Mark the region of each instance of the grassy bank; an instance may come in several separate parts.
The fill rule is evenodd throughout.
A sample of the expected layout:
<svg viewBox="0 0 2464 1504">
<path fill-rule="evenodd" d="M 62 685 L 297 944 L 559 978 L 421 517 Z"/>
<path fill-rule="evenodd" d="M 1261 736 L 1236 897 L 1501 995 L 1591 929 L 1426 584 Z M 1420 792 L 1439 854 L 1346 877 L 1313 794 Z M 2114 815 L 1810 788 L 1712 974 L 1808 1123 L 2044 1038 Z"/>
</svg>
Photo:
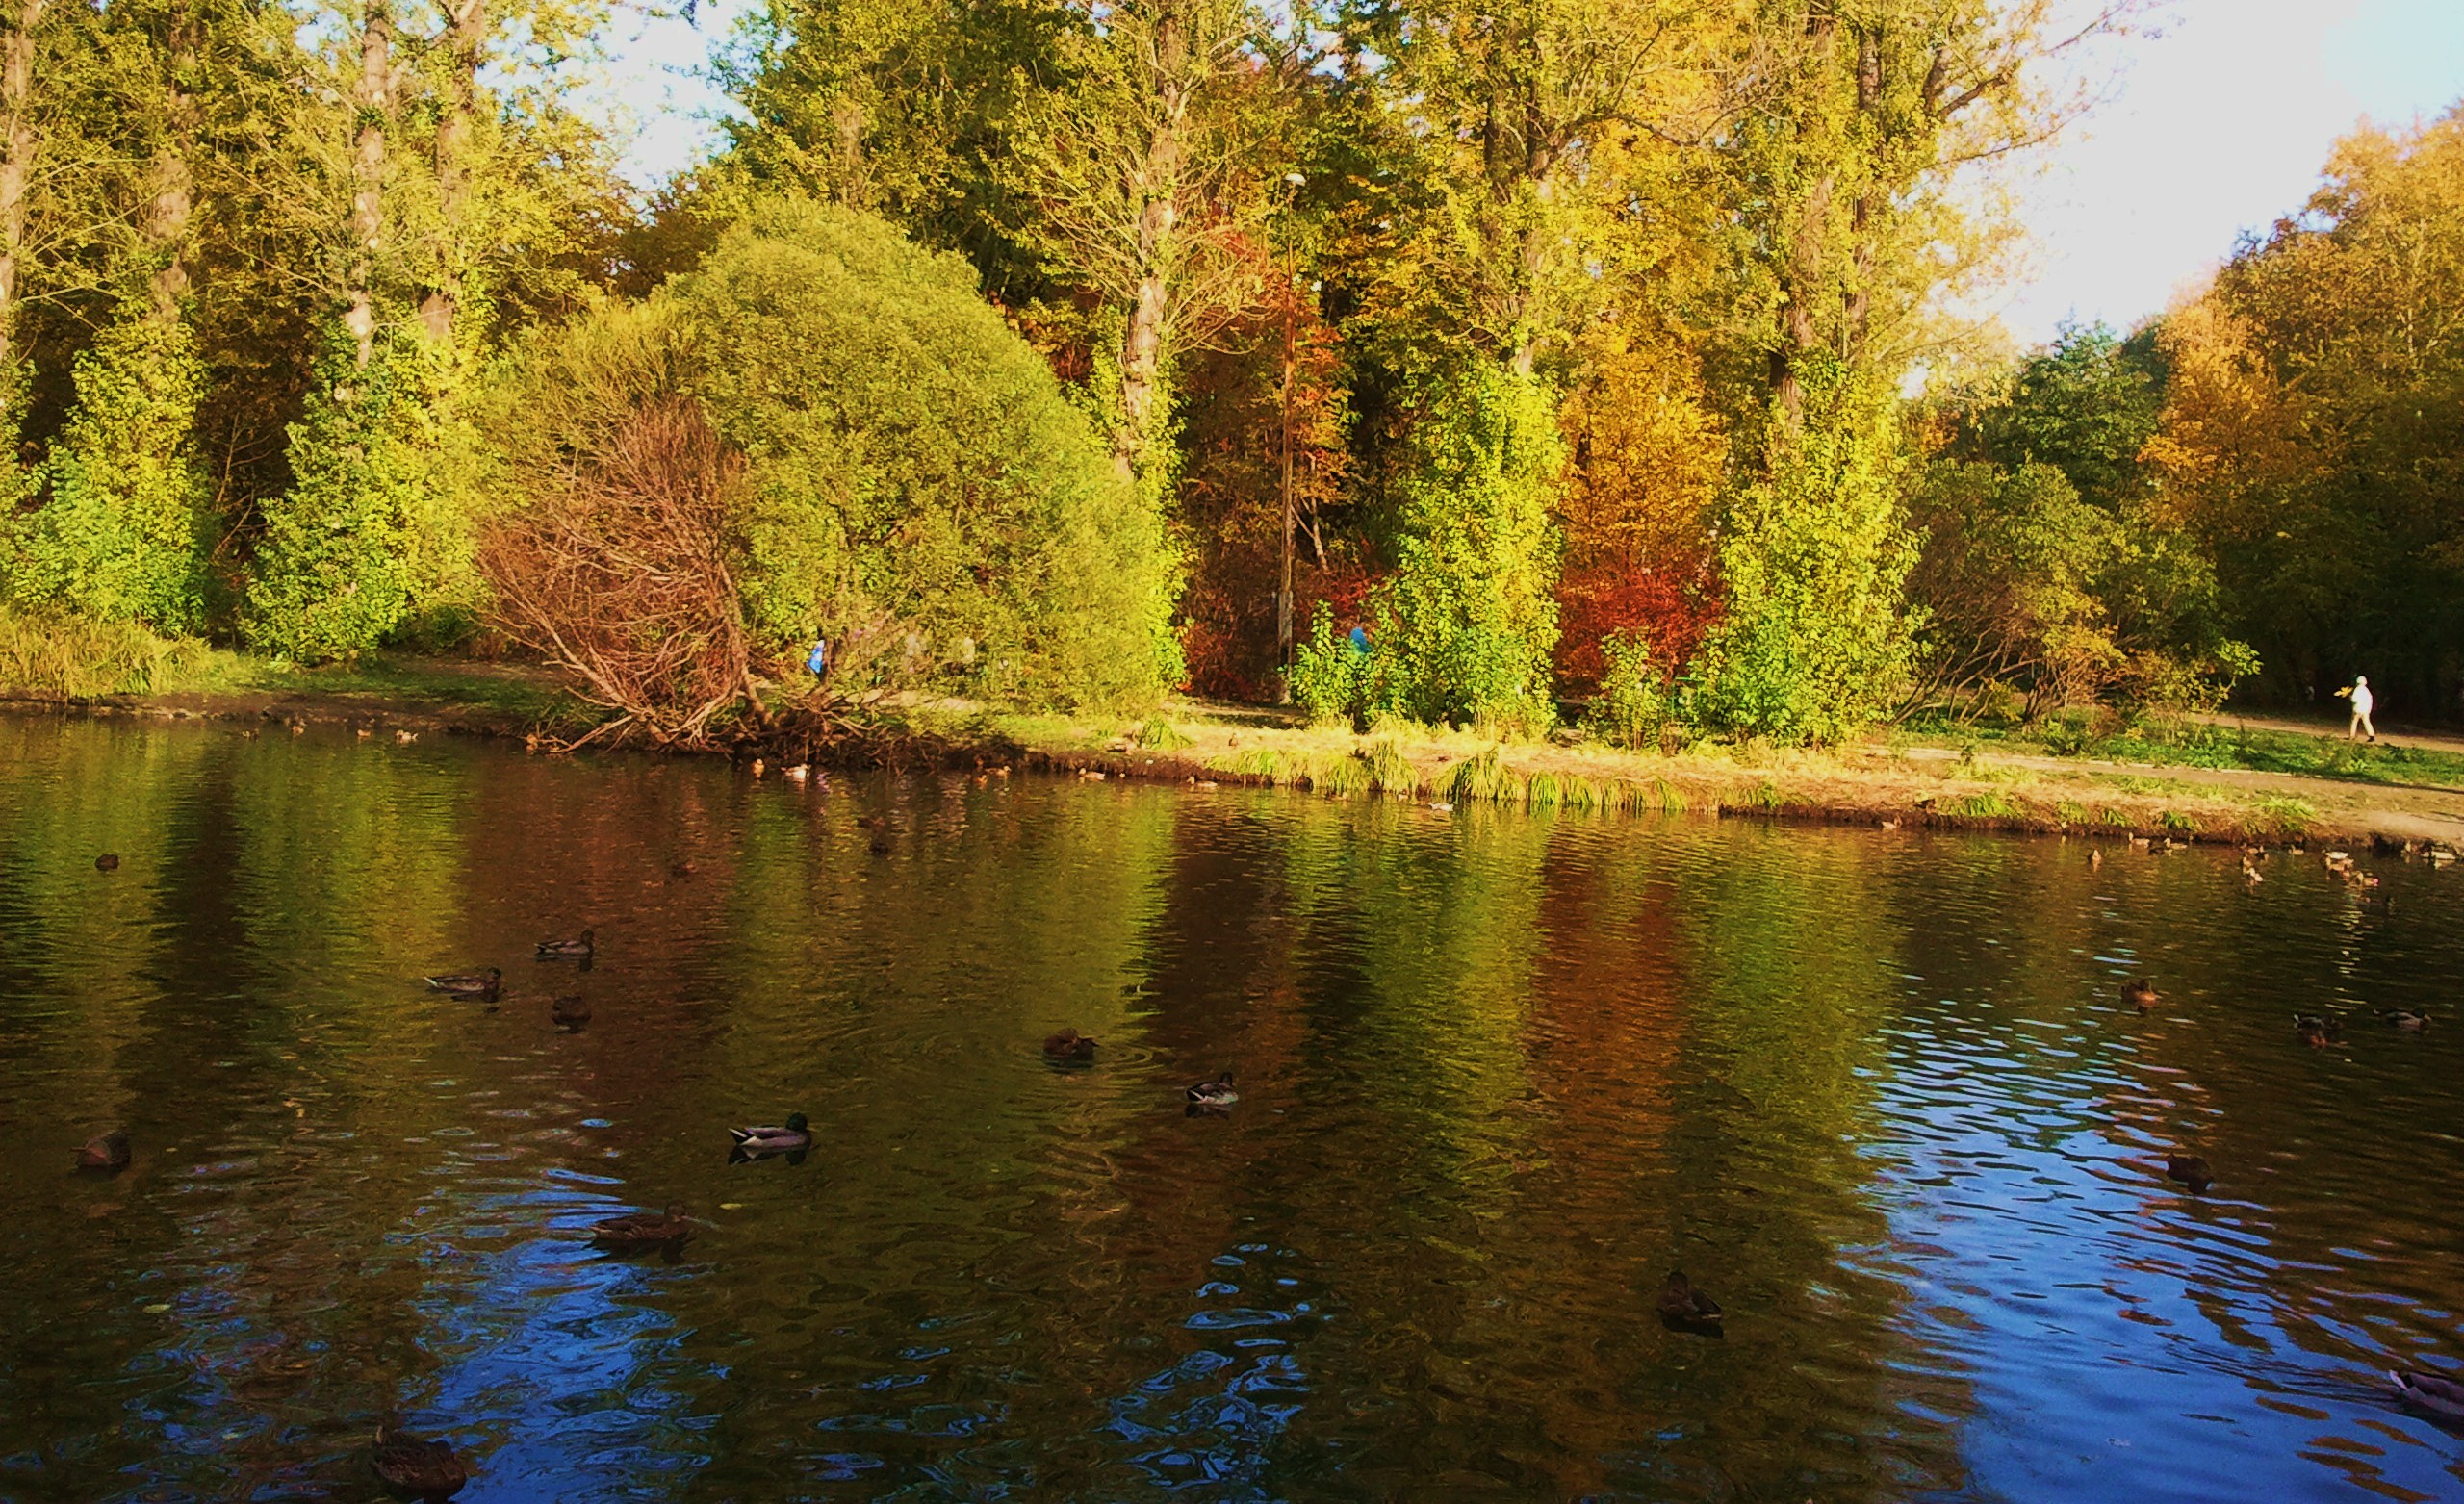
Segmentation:
<svg viewBox="0 0 2464 1504">
<path fill-rule="evenodd" d="M 1159 719 L 1118 726 L 922 705 L 906 712 L 910 728 L 960 746 L 1013 746 L 1037 764 L 1093 773 L 1268 783 L 1344 798 L 1401 798 L 1444 803 L 1494 803 L 1529 808 L 1756 816 L 1864 823 L 2238 841 L 2287 841 L 2348 828 L 2308 799 L 2271 788 L 2240 788 L 2088 769 L 2045 770 L 1886 744 L 1821 752 L 1705 741 L 1672 754 L 1635 752 L 1570 740 L 1500 744 L 1464 732 L 1385 724 L 1363 735 L 1253 708 L 1176 701 Z"/>
<path fill-rule="evenodd" d="M 902 703 L 878 712 L 869 737 L 834 750 L 840 761 L 898 759 L 1010 764 L 1091 775 L 1275 785 L 1330 797 L 1506 804 L 1529 809 L 1720 815 L 2161 838 L 2274 842 L 2321 837 L 2464 842 L 2464 757 L 2408 748 L 2352 748 L 2329 738 L 2208 727 L 2132 732 L 2072 747 L 2013 734 L 1905 729 L 1860 746 L 1820 752 L 1704 740 L 1664 754 L 1618 750 L 1572 736 L 1509 744 L 1441 727 L 1384 723 L 1366 733 L 1305 723 L 1288 711 L 1174 700 L 1158 715 L 1134 721 L 1006 712 L 945 700 Z M 0 699 L 114 713 L 283 720 L 494 735 L 577 736 L 598 714 L 536 668 L 467 660 L 375 656 L 349 667 L 308 671 L 106 626 L 40 631 L 0 615 Z"/>
</svg>

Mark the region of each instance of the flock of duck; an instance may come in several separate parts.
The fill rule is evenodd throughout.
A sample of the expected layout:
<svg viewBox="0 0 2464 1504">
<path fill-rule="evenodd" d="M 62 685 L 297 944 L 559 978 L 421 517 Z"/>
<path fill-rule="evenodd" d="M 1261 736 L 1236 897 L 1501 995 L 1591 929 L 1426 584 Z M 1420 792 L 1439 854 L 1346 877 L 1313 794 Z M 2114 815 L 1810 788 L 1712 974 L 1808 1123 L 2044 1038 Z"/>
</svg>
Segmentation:
<svg viewBox="0 0 2464 1504">
<path fill-rule="evenodd" d="M 408 1435 L 391 1415 L 377 1427 L 372 1456 L 374 1471 L 391 1490 L 425 1500 L 446 1500 L 468 1483 L 468 1469 L 449 1443 Z M 672 1203 L 658 1212 L 637 1211 L 597 1221 L 588 1230 L 591 1246 L 615 1254 L 660 1252 L 673 1258 L 692 1236 L 695 1222 Z M 1654 1300 L 1658 1319 L 1671 1332 L 1715 1338 L 1725 1337 L 1723 1308 L 1681 1270 L 1672 1270 Z M 781 1124 L 730 1128 L 730 1164 L 776 1157 L 799 1163 L 815 1142 L 807 1114 L 796 1110 Z M 2464 1424 L 2464 1381 L 2429 1371 L 2399 1369 L 2388 1374 L 2400 1401 L 2446 1423 Z M 424 977 L 427 988 L 449 997 L 495 1005 L 502 995 L 503 970 L 489 968 Z M 127 1132 L 115 1130 L 90 1139 L 76 1153 L 79 1169 L 115 1174 L 132 1164 L 134 1149 Z M 1229 1069 L 1184 1088 L 1185 1109 L 1192 1116 L 1226 1113 L 1240 1099 Z M 1069 1027 L 1046 1036 L 1040 1050 L 1045 1061 L 1060 1068 L 1093 1064 L 1100 1041 Z M 596 957 L 595 932 L 587 928 L 578 937 L 543 939 L 534 947 L 534 959 L 591 968 Z M 2344 1037 L 2345 1012 L 2302 1013 L 2295 1015 L 2296 1038 L 2314 1049 Z M 2168 1155 L 2166 1175 L 2195 1195 L 2214 1184 L 2214 1168 L 2203 1156 L 2177 1152 Z M 559 995 L 548 1005 L 551 1021 L 568 1032 L 583 1029 L 593 1017 L 589 1003 L 581 995 Z M 2151 981 L 2135 977 L 2122 989 L 2123 1000 L 2143 1014 L 2162 1000 Z M 2427 1030 L 2430 1018 L 2412 1009 L 2386 1008 L 2375 1013 L 2380 1022 L 2401 1032 Z M 2376 879 L 2354 869 L 2348 853 L 2326 853 L 2328 872 L 2344 880 L 2376 886 Z M 119 865 L 116 854 L 97 857 L 96 868 L 109 873 Z M 2243 876 L 2255 884 L 2262 877 L 2246 853 Z M 2101 853 L 2092 853 L 2092 864 L 2102 865 Z"/>
<path fill-rule="evenodd" d="M 2386 1374 L 2399 1399 L 2409 1407 L 2450 1425 L 2464 1424 L 2464 1381 L 2426 1370 L 2395 1369 Z M 2331 1010 L 2323 1012 L 2297 1012 L 2293 1016 L 2296 1040 L 2317 1050 L 2343 1039 L 2348 1012 Z M 2214 1184 L 2214 1167 L 2204 1156 L 2177 1151 L 2168 1154 L 2165 1175 L 2194 1195 L 2202 1194 Z M 2356 887 L 2376 888 L 2380 879 L 2356 867 L 2349 853 L 2329 850 L 2323 854 L 2329 877 Z M 2376 1008 L 2374 1017 L 2387 1028 L 2405 1032 L 2422 1032 L 2431 1026 L 2430 1016 L 2412 1008 Z M 2162 999 L 2156 987 L 2144 978 L 2133 978 L 2122 987 L 2122 999 L 2142 1013 L 2149 1012 Z M 2253 886 L 2264 879 L 2256 862 L 2261 853 L 2254 849 L 2244 851 L 2243 876 Z M 2454 858 L 2445 848 L 2434 848 L 2434 859 L 2440 866 Z M 2091 850 L 2091 866 L 2102 866 L 2102 853 Z M 2144 838 L 2132 837 L 2133 846 L 2147 847 Z M 1663 1296 L 1663 1316 L 1669 1309 Z"/>
</svg>

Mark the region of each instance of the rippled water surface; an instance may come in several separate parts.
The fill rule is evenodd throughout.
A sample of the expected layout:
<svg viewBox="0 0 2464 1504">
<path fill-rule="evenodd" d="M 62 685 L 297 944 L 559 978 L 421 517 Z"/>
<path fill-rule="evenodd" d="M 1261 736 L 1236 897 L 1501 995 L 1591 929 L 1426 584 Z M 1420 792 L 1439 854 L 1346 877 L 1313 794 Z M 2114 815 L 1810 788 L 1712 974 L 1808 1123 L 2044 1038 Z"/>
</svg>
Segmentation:
<svg viewBox="0 0 2464 1504">
<path fill-rule="evenodd" d="M 2464 1363 L 2464 871 L 2381 860 L 2371 890 L 2279 854 L 2250 887 L 2230 852 L 2135 853 L 2057 841 L 1429 809 L 1265 792 L 913 776 L 785 785 L 715 764 L 542 759 L 467 743 L 0 720 L 0 1497 L 11 1501 L 370 1499 L 369 1431 L 389 1409 L 471 1460 L 466 1500 L 1090 1499 L 2306 1500 L 2464 1497 L 2464 1440 L 2389 1404 L 2376 1377 L 2390 1364 Z M 703 1222 L 678 1260 L 603 1258 L 579 1239 L 594 1219 L 673 1201 Z M 807 1160 L 729 1166 L 725 1127 L 804 1109 L 821 1134 Z M 1728 1308 L 1724 1341 L 1663 1331 L 1651 1296 L 1678 1264 Z M 2303 1049 L 2291 1012 L 2416 1007 L 2443 1016 L 2425 1035 L 2357 1020 L 2339 1045 Z M 508 973 L 499 1007 L 432 998 L 420 974 L 493 963 Z M 122 1125 L 137 1148 L 116 1178 L 74 1174 L 74 1146 Z M 601 947 L 588 974 L 528 958 L 532 941 L 591 925 Z M 1243 1099 L 1223 1117 L 1184 1115 L 1181 1086 L 1229 1066 Z M 1038 1042 L 1065 1024 L 1102 1036 L 1091 1069 L 1048 1067 Z M 2192 1198 L 2161 1175 L 2176 1145 L 2213 1160 L 2215 1187 Z M 579 1034 L 552 1029 L 548 1000 L 579 990 L 596 1013 Z M 2144 1017 L 2118 997 L 2133 974 L 2164 992 Z"/>
</svg>

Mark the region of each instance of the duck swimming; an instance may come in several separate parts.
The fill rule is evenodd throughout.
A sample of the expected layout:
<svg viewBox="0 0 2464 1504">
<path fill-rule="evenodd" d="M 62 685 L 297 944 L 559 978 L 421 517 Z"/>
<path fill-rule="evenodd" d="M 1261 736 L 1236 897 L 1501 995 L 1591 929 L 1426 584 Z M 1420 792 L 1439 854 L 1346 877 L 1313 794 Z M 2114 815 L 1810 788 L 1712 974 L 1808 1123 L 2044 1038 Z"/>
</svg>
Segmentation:
<svg viewBox="0 0 2464 1504">
<path fill-rule="evenodd" d="M 90 1139 L 77 1151 L 78 1167 L 83 1170 L 116 1172 L 125 1168 L 132 1162 L 133 1153 L 130 1139 L 125 1131 L 114 1131 Z"/>
<path fill-rule="evenodd" d="M 1186 1100 L 1193 1107 L 1203 1109 L 1219 1109 L 1225 1108 L 1238 1101 L 1239 1097 L 1233 1086 L 1233 1073 L 1226 1069 L 1216 1078 L 1192 1084 L 1185 1089 Z"/>
<path fill-rule="evenodd" d="M 2343 1033 L 2343 1022 L 2340 1015 L 2322 1015 L 2296 1013 L 2295 1018 L 2297 1036 L 2313 1048 L 2322 1048 L 2331 1040 L 2340 1039 Z"/>
<path fill-rule="evenodd" d="M 500 991 L 501 974 L 500 967 L 488 967 L 485 971 L 429 976 L 423 979 L 428 987 L 454 997 L 495 1002 Z"/>
<path fill-rule="evenodd" d="M 416 1438 L 400 1432 L 390 1419 L 377 1427 L 372 1461 L 378 1476 L 390 1489 L 429 1502 L 448 1499 L 469 1482 L 468 1470 L 448 1443 Z"/>
<path fill-rule="evenodd" d="M 2420 1032 L 2429 1027 L 2430 1021 L 2427 1015 L 2411 1009 L 2392 1008 L 2379 1010 L 2378 1016 L 2391 1027 L 2403 1031 Z"/>
<path fill-rule="evenodd" d="M 806 1113 L 799 1111 L 788 1114 L 783 1126 L 759 1126 L 728 1130 L 733 1142 L 730 1162 L 773 1156 L 798 1154 L 809 1149 L 813 1141 Z"/>
<path fill-rule="evenodd" d="M 1672 1271 L 1656 1296 L 1655 1304 L 1662 1324 L 1670 1330 L 1713 1337 L 1724 1336 L 1723 1313 L 1717 1302 L 1693 1286 L 1682 1271 Z"/>
<path fill-rule="evenodd" d="M 2211 1185 L 2213 1177 L 2210 1164 L 2203 1157 L 2174 1154 L 2169 1157 L 2166 1172 L 2169 1178 L 2180 1183 L 2193 1194 L 2201 1194 Z"/>
<path fill-rule="evenodd" d="M 592 1224 L 591 1238 L 592 1245 L 612 1253 L 679 1248 L 691 1236 L 693 1226 L 689 1219 L 680 1214 L 674 1203 L 658 1213 L 633 1212 Z"/>
<path fill-rule="evenodd" d="M 535 957 L 544 960 L 571 959 L 583 961 L 594 955 L 594 931 L 586 928 L 577 939 L 550 939 L 539 942 L 535 948 Z"/>
<path fill-rule="evenodd" d="M 557 998 L 551 1003 L 550 1011 L 552 1022 L 570 1032 L 580 1031 L 592 1018 L 592 1008 L 584 997 L 576 995 Z"/>
<path fill-rule="evenodd" d="M 2452 1422 L 2464 1422 L 2464 1381 L 2422 1370 L 2390 1370 L 2388 1375 L 2400 1401 L 2428 1414 Z"/>
<path fill-rule="evenodd" d="M 1083 1035 L 1072 1027 L 1049 1035 L 1042 1044 L 1042 1053 L 1050 1060 L 1088 1061 L 1092 1060 L 1098 1042 L 1095 1038 Z"/>
<path fill-rule="evenodd" d="M 2143 979 L 2134 978 L 2123 986 L 2122 998 L 2143 1011 L 2149 1009 L 2160 1000 L 2160 995 L 2150 982 Z"/>
</svg>

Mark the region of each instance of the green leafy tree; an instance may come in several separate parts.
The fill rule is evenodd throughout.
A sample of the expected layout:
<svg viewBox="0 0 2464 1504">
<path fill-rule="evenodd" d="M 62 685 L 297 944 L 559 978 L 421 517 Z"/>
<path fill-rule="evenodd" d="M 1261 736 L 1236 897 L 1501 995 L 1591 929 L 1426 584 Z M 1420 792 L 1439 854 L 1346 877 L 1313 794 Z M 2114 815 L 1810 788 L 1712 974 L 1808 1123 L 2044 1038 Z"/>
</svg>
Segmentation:
<svg viewBox="0 0 2464 1504">
<path fill-rule="evenodd" d="M 289 431 L 293 487 L 268 503 L 243 625 L 249 645 L 271 655 L 310 663 L 351 658 L 383 643 L 421 606 L 424 588 L 447 570 L 438 553 L 467 558 L 467 544 L 451 536 L 450 509 L 435 479 L 436 443 L 430 351 L 398 325 L 361 367 L 354 347 L 338 340 L 323 360 L 323 380 L 312 390 L 307 413 Z"/>
<path fill-rule="evenodd" d="M 77 407 L 54 446 L 48 503 L 19 519 L 11 593 L 22 600 L 58 603 L 104 621 L 135 621 L 167 634 L 194 633 L 204 625 L 207 485 L 189 440 L 206 376 L 188 325 L 132 309 L 76 360 Z"/>
<path fill-rule="evenodd" d="M 1691 709 L 1713 726 L 1792 741 L 1835 742 L 1897 702 L 1906 686 L 1911 628 L 1901 589 L 1916 555 L 1899 502 L 1902 459 L 1896 412 L 1868 380 L 1833 363 L 1800 360 L 1799 421 L 1772 423 L 1763 477 L 1733 496 L 1726 509 L 1720 546 L 1726 614 L 1707 641 Z"/>
<path fill-rule="evenodd" d="M 506 485 L 558 505 L 576 456 L 593 453 L 631 412 L 678 397 L 693 401 L 743 469 L 732 486 L 732 564 L 745 627 L 765 659 L 802 650 L 817 633 L 834 640 L 838 686 L 926 684 L 1040 704 L 1091 705 L 1150 703 L 1168 681 L 1169 576 L 1159 515 L 1111 470 L 1104 447 L 1036 353 L 976 294 L 974 269 L 961 258 L 920 250 L 877 217 L 834 205 L 772 200 L 728 233 L 696 271 L 672 282 L 640 310 L 608 304 L 565 334 L 537 337 L 488 410 Z"/>
<path fill-rule="evenodd" d="M 1544 729 L 1553 719 L 1549 665 L 1557 633 L 1553 585 L 1557 544 L 1549 512 L 1565 458 L 1550 395 L 1538 380 L 1484 360 L 1428 384 L 1408 444 L 1414 458 L 1401 482 L 1395 570 L 1372 599 L 1374 698 L 1379 707 L 1424 721 L 1470 721 L 1528 730 Z"/>
</svg>

